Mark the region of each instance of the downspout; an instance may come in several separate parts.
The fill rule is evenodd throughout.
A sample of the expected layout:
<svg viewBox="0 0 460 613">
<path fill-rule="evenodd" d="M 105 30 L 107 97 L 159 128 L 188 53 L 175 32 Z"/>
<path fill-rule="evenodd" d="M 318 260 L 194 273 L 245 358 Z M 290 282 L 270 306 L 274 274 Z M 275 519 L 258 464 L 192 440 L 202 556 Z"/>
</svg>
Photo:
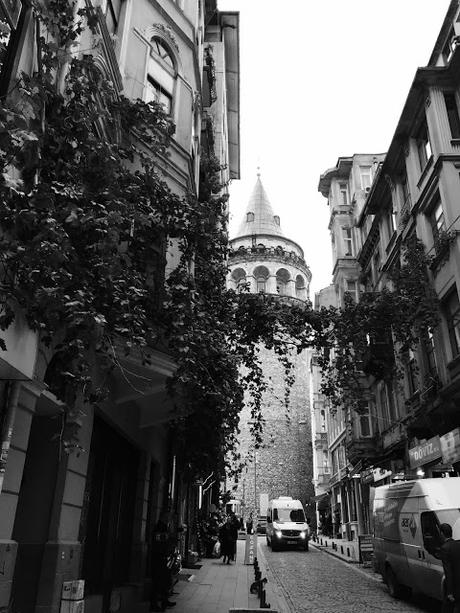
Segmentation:
<svg viewBox="0 0 460 613">
<path fill-rule="evenodd" d="M 0 467 L 0 495 L 2 491 L 7 462 L 12 438 L 15 419 L 18 405 L 20 386 L 20 382 L 16 381 L 9 381 L 6 390 L 6 401 L 5 412 L 1 430 Z"/>
</svg>

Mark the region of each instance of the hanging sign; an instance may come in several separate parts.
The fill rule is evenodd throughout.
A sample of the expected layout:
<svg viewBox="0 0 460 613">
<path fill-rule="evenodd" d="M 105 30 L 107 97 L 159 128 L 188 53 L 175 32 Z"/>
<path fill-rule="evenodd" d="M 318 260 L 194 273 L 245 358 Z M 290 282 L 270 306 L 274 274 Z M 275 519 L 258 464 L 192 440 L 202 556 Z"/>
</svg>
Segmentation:
<svg viewBox="0 0 460 613">
<path fill-rule="evenodd" d="M 440 441 L 442 454 L 442 459 L 444 463 L 449 464 L 457 462 L 460 460 L 460 428 L 455 428 L 455 429 L 440 437 Z"/>
</svg>

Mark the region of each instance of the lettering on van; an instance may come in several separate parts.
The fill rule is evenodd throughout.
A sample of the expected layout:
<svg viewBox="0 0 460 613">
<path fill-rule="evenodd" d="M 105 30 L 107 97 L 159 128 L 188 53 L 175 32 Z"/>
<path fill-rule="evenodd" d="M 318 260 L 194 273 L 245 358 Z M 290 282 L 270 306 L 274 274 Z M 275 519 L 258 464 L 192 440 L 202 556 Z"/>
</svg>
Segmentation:
<svg viewBox="0 0 460 613">
<path fill-rule="evenodd" d="M 411 515 L 403 515 L 401 518 L 401 527 L 402 531 L 406 531 L 409 530 L 412 536 L 412 538 L 415 538 L 415 535 L 417 531 L 417 526 L 415 518 L 413 514 Z"/>
</svg>

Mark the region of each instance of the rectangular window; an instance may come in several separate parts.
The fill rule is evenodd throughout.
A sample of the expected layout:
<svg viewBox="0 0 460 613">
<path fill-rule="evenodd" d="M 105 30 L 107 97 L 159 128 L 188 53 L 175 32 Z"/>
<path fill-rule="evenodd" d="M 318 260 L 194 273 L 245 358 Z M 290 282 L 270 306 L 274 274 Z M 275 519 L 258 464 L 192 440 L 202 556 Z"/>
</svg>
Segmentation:
<svg viewBox="0 0 460 613">
<path fill-rule="evenodd" d="M 420 166 L 420 170 L 423 171 L 426 165 L 432 154 L 431 147 L 428 134 L 428 130 L 426 120 L 424 120 L 417 134 L 416 139 L 417 148 Z"/>
<path fill-rule="evenodd" d="M 443 304 L 445 314 L 448 328 L 450 341 L 453 357 L 456 357 L 460 351 L 460 304 L 458 296 L 457 289 L 453 290 Z"/>
<path fill-rule="evenodd" d="M 426 369 L 427 373 L 433 377 L 437 376 L 438 369 L 436 359 L 435 349 L 433 333 L 429 330 L 427 331 L 423 331 L 421 335 L 421 340 Z"/>
<path fill-rule="evenodd" d="M 359 421 L 360 435 L 363 439 L 371 436 L 371 432 L 370 413 L 368 405 L 364 411 L 360 412 L 359 417 Z"/>
<path fill-rule="evenodd" d="M 445 92 L 444 96 L 451 135 L 453 139 L 460 139 L 460 118 L 455 93 L 451 92 Z"/>
<path fill-rule="evenodd" d="M 381 259 L 379 247 L 377 246 L 376 250 L 374 253 L 372 260 L 372 271 L 373 281 L 375 284 L 378 280 L 380 272 Z"/>
<path fill-rule="evenodd" d="M 345 228 L 342 228 L 342 233 L 344 245 L 344 255 L 347 256 L 353 256 L 353 240 L 352 229 L 347 227 L 343 227 Z"/>
<path fill-rule="evenodd" d="M 357 302 L 358 300 L 358 285 L 356 281 L 357 280 L 351 280 L 347 279 L 345 282 L 345 291 L 349 294 L 350 294 L 354 301 Z"/>
<path fill-rule="evenodd" d="M 371 186 L 372 182 L 372 170 L 371 166 L 360 166 L 359 169 L 360 175 L 361 189 L 365 190 Z"/>
<path fill-rule="evenodd" d="M 450 59 L 452 55 L 453 51 L 452 43 L 451 42 L 455 34 L 453 26 L 449 31 L 447 38 L 442 51 L 442 56 L 445 63 L 447 63 Z"/>
<path fill-rule="evenodd" d="M 411 349 L 409 349 L 406 355 L 405 366 L 408 387 L 409 395 L 411 396 L 417 392 L 419 387 L 418 378 L 418 369 L 416 357 L 414 351 Z"/>
<path fill-rule="evenodd" d="M 434 241 L 439 237 L 439 234 L 446 231 L 446 224 L 442 204 L 441 200 L 438 201 L 432 210 L 430 217 Z"/>
<path fill-rule="evenodd" d="M 405 209 L 409 210 L 411 207 L 411 200 L 407 174 L 405 171 L 402 178 L 403 205 L 402 208 L 404 211 Z"/>
<path fill-rule="evenodd" d="M 348 197 L 348 185 L 345 183 L 341 183 L 339 184 L 340 194 L 341 204 L 343 205 L 347 205 L 349 204 Z"/>
<path fill-rule="evenodd" d="M 107 0 L 106 13 L 106 20 L 107 28 L 110 34 L 115 34 L 118 28 L 118 26 L 121 9 L 122 0 Z"/>
<path fill-rule="evenodd" d="M 149 102 L 154 101 L 162 105 L 163 105 L 164 109 L 167 114 L 171 114 L 172 102 L 172 98 L 169 93 L 164 90 L 150 75 L 147 75 L 147 86 L 146 91 L 145 102 Z"/>
</svg>

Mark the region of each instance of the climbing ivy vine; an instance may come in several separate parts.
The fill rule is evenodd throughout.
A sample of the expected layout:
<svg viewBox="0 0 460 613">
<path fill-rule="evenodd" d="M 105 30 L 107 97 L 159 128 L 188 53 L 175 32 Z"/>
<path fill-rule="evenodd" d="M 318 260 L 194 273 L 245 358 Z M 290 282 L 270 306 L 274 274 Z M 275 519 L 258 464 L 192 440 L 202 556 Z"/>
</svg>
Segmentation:
<svg viewBox="0 0 460 613">
<path fill-rule="evenodd" d="M 161 170 L 161 160 L 166 157 L 174 126 L 159 104 L 124 98 L 98 69 L 91 51 L 76 57 L 71 48 L 85 28 L 97 28 L 91 7 L 77 11 L 75 1 L 54 0 L 33 6 L 41 27 L 35 74 L 23 74 L 10 96 L 0 102 L 0 258 L 4 307 L 0 316 L 0 329 L 7 330 L 20 310 L 53 356 L 46 379 L 51 391 L 66 404 L 63 442 L 68 451 L 77 444 L 83 402 L 99 403 L 107 394 L 106 374 L 120 366 L 120 356 L 135 349 L 148 365 L 150 347 L 166 347 L 178 365 L 167 386 L 176 408 L 173 427 L 176 450 L 194 476 L 223 475 L 234 452 L 232 466 L 242 467 L 237 451 L 239 415 L 244 402 L 244 390 L 248 390 L 255 446 L 262 444 L 262 398 L 268 386 L 258 354 L 261 344 L 278 355 L 286 378 L 285 406 L 293 383 L 293 356 L 312 346 L 319 355 L 324 374 L 323 391 L 336 406 L 349 394 L 359 411 L 359 358 L 365 350 L 367 336 L 389 328 L 402 348 L 416 343 L 416 325 L 432 327 L 436 322 L 433 298 L 428 292 L 421 267 L 418 276 L 404 266 L 395 274 L 395 290 L 367 296 L 357 305 L 348 300 L 343 309 L 313 310 L 311 303 L 289 303 L 267 295 L 235 292 L 226 288 L 228 244 L 227 229 L 228 203 L 221 181 L 222 169 L 215 158 L 202 156 L 199 194 L 180 197 L 169 190 Z M 173 239 L 179 244 L 180 262 L 164 280 L 166 242 Z M 423 266 L 416 249 L 411 267 Z"/>
</svg>

